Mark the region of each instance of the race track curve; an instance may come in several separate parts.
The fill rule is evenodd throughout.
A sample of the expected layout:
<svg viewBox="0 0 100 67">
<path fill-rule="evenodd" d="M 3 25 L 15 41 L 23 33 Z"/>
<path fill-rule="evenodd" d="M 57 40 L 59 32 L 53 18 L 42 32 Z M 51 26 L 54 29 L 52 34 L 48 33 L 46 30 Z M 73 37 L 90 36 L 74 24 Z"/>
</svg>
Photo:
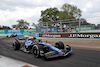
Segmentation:
<svg viewBox="0 0 100 67">
<path fill-rule="evenodd" d="M 34 58 L 32 54 L 28 54 L 21 51 L 14 51 L 12 48 L 12 42 L 15 38 L 16 37 L 12 38 L 1 38 L 0 41 L 0 55 L 6 56 L 11 58 L 23 61 L 37 66 L 42 67 L 100 67 L 100 51 L 86 50 L 81 49 L 77 49 L 73 48 L 73 50 L 72 54 L 68 55 L 70 56 L 65 57 L 61 57 L 48 60 L 49 61 L 42 59 L 44 58 Z"/>
</svg>

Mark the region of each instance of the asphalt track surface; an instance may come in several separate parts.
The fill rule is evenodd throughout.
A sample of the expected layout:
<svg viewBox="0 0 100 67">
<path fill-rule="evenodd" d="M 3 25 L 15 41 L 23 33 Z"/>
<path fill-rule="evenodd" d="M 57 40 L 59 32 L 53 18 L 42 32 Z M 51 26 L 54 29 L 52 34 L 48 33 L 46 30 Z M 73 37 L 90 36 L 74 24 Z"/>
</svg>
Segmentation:
<svg viewBox="0 0 100 67">
<path fill-rule="evenodd" d="M 44 60 L 43 57 L 39 58 L 34 58 L 32 54 L 28 54 L 21 51 L 14 51 L 12 48 L 12 42 L 8 42 L 8 40 L 12 40 L 16 37 L 12 38 L 1 38 L 0 41 L 0 55 L 6 56 L 11 58 L 23 61 L 37 66 L 42 67 L 100 67 L 100 51 L 85 50 L 81 49 L 77 49 L 73 48 L 73 51 L 69 56 L 65 57 L 60 57 L 47 60 Z"/>
</svg>

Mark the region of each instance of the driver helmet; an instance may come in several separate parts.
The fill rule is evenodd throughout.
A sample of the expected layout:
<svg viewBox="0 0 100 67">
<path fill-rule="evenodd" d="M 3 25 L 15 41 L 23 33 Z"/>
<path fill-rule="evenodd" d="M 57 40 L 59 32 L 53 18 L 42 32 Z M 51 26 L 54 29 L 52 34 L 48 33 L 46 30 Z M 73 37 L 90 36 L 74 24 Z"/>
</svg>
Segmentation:
<svg viewBox="0 0 100 67">
<path fill-rule="evenodd" d="M 14 33 L 11 34 L 14 35 Z"/>
<path fill-rule="evenodd" d="M 37 38 L 33 35 L 32 39 L 36 39 Z"/>
</svg>

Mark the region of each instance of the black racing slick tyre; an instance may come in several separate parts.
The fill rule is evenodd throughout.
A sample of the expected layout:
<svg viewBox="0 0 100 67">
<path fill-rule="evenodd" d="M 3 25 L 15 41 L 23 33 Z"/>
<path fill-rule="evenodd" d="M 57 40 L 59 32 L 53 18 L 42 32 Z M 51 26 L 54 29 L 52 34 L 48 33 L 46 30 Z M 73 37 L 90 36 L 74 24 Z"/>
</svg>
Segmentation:
<svg viewBox="0 0 100 67">
<path fill-rule="evenodd" d="M 17 35 L 18 34 L 14 35 L 17 36 Z"/>
<path fill-rule="evenodd" d="M 9 35 L 5 36 L 8 37 L 8 36 Z"/>
<path fill-rule="evenodd" d="M 44 46 L 43 49 L 44 53 L 46 53 L 50 51 L 50 50 L 48 46 Z"/>
<path fill-rule="evenodd" d="M 66 48 L 69 52 L 71 49 L 72 48 L 68 45 L 66 45 Z"/>
<path fill-rule="evenodd" d="M 18 42 L 14 42 L 13 45 L 13 50 L 19 50 L 20 48 L 20 43 Z"/>
<path fill-rule="evenodd" d="M 55 47 L 59 48 L 60 49 L 64 49 L 64 43 L 60 41 L 59 41 L 55 43 Z"/>
<path fill-rule="evenodd" d="M 34 45 L 33 48 L 33 56 L 37 58 L 41 57 L 40 56 L 40 50 L 42 46 L 40 45 Z"/>
</svg>

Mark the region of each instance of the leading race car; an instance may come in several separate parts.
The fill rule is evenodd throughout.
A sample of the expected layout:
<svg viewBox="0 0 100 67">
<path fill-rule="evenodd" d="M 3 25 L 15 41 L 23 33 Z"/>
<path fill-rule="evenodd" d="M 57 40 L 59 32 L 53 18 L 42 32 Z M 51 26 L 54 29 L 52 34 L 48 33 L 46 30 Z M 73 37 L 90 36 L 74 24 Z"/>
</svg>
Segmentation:
<svg viewBox="0 0 100 67">
<path fill-rule="evenodd" d="M 28 53 L 32 53 L 34 56 L 38 58 L 39 57 L 44 56 L 46 58 L 52 58 L 62 56 L 66 56 L 70 53 L 72 52 L 72 48 L 68 45 L 64 46 L 63 42 L 59 41 L 54 44 L 56 45 L 52 45 L 46 42 L 44 42 L 40 39 L 36 39 L 30 40 L 32 39 L 26 39 L 25 42 L 19 42 L 16 38 L 16 40 L 13 44 L 13 49 L 16 50 L 21 50 Z"/>
<path fill-rule="evenodd" d="M 5 37 L 16 37 L 18 35 L 16 34 L 11 34 L 10 36 L 8 35 Z"/>
</svg>

